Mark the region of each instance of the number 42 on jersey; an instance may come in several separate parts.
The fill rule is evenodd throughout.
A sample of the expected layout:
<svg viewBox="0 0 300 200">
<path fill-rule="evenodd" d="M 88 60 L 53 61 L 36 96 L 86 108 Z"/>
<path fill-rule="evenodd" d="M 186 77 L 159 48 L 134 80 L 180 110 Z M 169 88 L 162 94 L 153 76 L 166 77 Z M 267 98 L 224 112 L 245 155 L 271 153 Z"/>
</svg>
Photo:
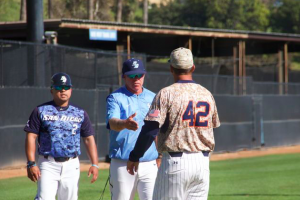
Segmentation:
<svg viewBox="0 0 300 200">
<path fill-rule="evenodd" d="M 194 112 L 194 108 L 193 110 L 194 104 L 193 100 L 189 101 L 188 105 L 182 117 L 182 120 L 185 121 L 189 121 L 189 126 L 191 127 L 195 126 L 196 127 L 207 127 L 208 125 L 208 120 L 205 120 L 201 121 L 201 117 L 205 117 L 204 118 L 208 116 L 210 111 L 210 106 L 208 102 L 202 101 L 198 101 L 196 104 L 196 108 L 202 109 L 195 113 Z"/>
</svg>

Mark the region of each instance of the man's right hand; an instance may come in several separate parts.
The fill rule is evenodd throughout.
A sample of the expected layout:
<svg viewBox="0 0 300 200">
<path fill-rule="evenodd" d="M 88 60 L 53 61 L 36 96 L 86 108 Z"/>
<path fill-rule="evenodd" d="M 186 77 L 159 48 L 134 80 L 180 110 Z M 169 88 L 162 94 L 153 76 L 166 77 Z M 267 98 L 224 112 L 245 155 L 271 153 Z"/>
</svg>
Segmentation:
<svg viewBox="0 0 300 200">
<path fill-rule="evenodd" d="M 128 159 L 127 166 L 127 170 L 129 174 L 134 175 L 136 171 L 137 173 L 138 170 L 139 162 L 133 162 L 129 160 Z"/>
<path fill-rule="evenodd" d="M 138 128 L 138 123 L 133 119 L 136 115 L 136 113 L 134 113 L 134 114 L 128 117 L 125 121 L 125 127 L 130 130 L 136 131 Z"/>
<path fill-rule="evenodd" d="M 27 175 L 30 180 L 34 182 L 38 182 L 37 181 L 40 177 L 41 176 L 40 169 L 36 166 L 34 166 L 30 168 L 27 168 Z"/>
</svg>

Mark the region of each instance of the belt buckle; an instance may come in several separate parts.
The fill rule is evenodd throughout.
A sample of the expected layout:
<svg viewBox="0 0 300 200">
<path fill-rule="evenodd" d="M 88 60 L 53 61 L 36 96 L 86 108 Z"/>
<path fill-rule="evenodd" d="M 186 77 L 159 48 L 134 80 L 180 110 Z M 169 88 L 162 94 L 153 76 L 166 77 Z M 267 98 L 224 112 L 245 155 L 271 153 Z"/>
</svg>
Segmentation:
<svg viewBox="0 0 300 200">
<path fill-rule="evenodd" d="M 72 159 L 76 158 L 78 156 L 73 156 L 75 157 L 53 157 L 54 161 L 57 162 L 64 162 L 69 160 Z M 47 159 L 49 158 L 49 155 L 44 155 L 44 158 Z"/>
<path fill-rule="evenodd" d="M 208 157 L 210 152 L 208 151 L 202 151 L 204 157 Z"/>
<path fill-rule="evenodd" d="M 183 153 L 184 152 L 168 152 L 171 157 L 182 157 Z"/>
<path fill-rule="evenodd" d="M 57 162 L 64 162 L 69 160 L 71 158 L 69 157 L 54 157 L 54 160 Z"/>
</svg>

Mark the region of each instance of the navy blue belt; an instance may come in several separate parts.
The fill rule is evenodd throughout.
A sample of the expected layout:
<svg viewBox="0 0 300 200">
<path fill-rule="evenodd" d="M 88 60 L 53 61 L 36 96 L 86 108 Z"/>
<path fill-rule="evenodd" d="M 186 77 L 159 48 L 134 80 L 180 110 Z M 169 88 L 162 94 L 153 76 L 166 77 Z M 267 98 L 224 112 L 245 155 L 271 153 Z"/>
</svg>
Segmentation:
<svg viewBox="0 0 300 200">
<path fill-rule="evenodd" d="M 75 157 L 53 157 L 56 162 L 63 162 L 67 161 L 72 158 L 73 158 L 73 159 L 77 157 L 78 156 L 73 156 Z M 48 159 L 49 155 L 44 155 L 44 158 L 47 159 Z"/>
<path fill-rule="evenodd" d="M 183 153 L 184 152 L 168 152 L 171 157 L 182 157 Z M 203 155 L 206 157 L 208 157 L 210 152 L 208 151 L 202 151 Z"/>
</svg>

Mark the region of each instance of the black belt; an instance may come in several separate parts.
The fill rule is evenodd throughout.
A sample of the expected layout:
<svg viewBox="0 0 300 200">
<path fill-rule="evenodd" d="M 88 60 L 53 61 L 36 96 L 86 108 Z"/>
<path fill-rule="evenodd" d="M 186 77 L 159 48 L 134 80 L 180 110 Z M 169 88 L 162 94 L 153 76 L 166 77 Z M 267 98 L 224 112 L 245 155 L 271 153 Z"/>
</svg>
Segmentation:
<svg viewBox="0 0 300 200">
<path fill-rule="evenodd" d="M 168 152 L 171 157 L 182 157 L 183 153 L 184 152 Z M 206 157 L 210 156 L 209 155 L 209 151 L 202 151 L 203 155 Z"/>
<path fill-rule="evenodd" d="M 53 157 L 56 162 L 63 162 L 68 161 L 68 160 L 73 158 L 73 159 L 77 157 L 78 156 L 73 156 L 75 157 Z M 48 159 L 49 155 L 44 155 L 44 158 L 47 159 Z"/>
</svg>

